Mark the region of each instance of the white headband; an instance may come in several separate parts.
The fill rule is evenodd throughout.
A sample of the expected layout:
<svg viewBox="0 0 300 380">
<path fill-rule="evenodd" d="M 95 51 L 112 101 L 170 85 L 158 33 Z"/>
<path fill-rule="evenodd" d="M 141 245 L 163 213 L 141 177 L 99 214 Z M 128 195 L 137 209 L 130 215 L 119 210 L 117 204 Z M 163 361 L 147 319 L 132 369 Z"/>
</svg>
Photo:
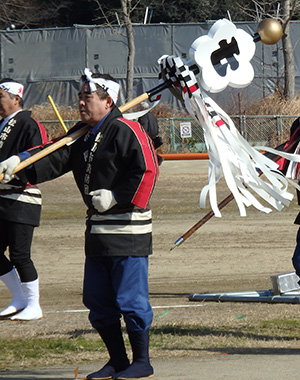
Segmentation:
<svg viewBox="0 0 300 380">
<path fill-rule="evenodd" d="M 21 99 L 23 97 L 23 93 L 24 87 L 22 84 L 15 82 L 5 82 L 0 84 L 0 89 L 1 89 L 10 93 L 14 95 L 18 95 Z"/>
<path fill-rule="evenodd" d="M 107 92 L 114 102 L 116 105 L 117 99 L 118 101 L 118 96 L 120 85 L 117 83 L 113 81 L 102 78 L 92 78 L 92 72 L 87 68 L 85 68 L 84 73 L 89 83 L 90 91 L 93 92 L 97 90 L 95 84 L 97 84 L 103 89 Z"/>
</svg>

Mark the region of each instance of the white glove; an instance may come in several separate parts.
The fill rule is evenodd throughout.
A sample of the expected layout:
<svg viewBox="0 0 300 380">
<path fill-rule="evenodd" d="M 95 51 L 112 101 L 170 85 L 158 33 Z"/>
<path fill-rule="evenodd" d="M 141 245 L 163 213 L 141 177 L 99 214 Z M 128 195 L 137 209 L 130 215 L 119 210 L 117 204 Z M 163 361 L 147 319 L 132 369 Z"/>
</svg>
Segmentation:
<svg viewBox="0 0 300 380">
<path fill-rule="evenodd" d="M 117 202 L 114 197 L 113 194 L 110 190 L 103 189 L 99 189 L 89 193 L 92 197 L 92 201 L 93 205 L 97 211 L 102 212 L 104 212 L 108 210 L 118 203 Z"/>
<path fill-rule="evenodd" d="M 21 161 L 19 157 L 20 156 L 14 155 L 9 158 L 1 162 L 0 163 L 0 174 L 4 173 L 4 178 L 2 181 L 3 183 L 7 183 L 11 181 L 15 176 L 15 175 L 11 173 L 13 172 Z"/>
</svg>

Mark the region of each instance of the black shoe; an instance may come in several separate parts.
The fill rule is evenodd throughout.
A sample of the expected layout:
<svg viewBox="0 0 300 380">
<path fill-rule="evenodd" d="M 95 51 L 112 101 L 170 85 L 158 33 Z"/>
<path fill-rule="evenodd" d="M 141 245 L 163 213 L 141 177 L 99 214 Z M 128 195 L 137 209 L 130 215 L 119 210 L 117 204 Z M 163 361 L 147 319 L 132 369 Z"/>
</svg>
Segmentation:
<svg viewBox="0 0 300 380">
<path fill-rule="evenodd" d="M 114 367 L 110 364 L 110 360 L 105 366 L 98 371 L 96 372 L 94 372 L 86 376 L 87 379 L 95 379 L 99 380 L 99 379 L 103 380 L 107 380 L 112 379 L 116 372 Z"/>
<path fill-rule="evenodd" d="M 123 380 L 144 379 L 153 378 L 154 376 L 154 372 L 153 367 L 149 364 L 144 363 L 134 362 L 128 368 L 123 371 L 118 372 L 114 375 L 113 379 Z"/>
<path fill-rule="evenodd" d="M 88 377 L 85 378 L 92 380 L 106 380 L 113 379 L 117 372 L 118 371 L 120 371 L 120 367 L 117 371 L 116 369 L 112 364 L 111 359 L 106 365 L 98 371 L 96 372 L 94 372 L 86 376 Z M 129 365 L 129 361 L 127 367 L 123 367 L 123 370 L 127 370 L 126 369 Z"/>
</svg>

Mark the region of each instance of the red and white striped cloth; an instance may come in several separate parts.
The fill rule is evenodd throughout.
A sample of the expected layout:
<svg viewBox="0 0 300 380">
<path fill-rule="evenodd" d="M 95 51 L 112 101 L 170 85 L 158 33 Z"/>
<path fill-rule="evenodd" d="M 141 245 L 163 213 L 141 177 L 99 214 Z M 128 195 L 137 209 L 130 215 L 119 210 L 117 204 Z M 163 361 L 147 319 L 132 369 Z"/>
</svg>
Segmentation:
<svg viewBox="0 0 300 380">
<path fill-rule="evenodd" d="M 227 114 L 204 92 L 200 90 L 195 75 L 182 61 L 179 57 L 169 56 L 162 56 L 159 61 L 161 68 L 166 78 L 172 80 L 174 89 L 181 92 L 186 109 L 198 124 L 203 128 L 205 140 L 209 156 L 209 163 L 208 184 L 204 186 L 200 194 L 200 207 L 204 207 L 208 196 L 214 215 L 220 218 L 221 214 L 218 207 L 216 186 L 223 173 L 227 185 L 235 199 L 241 216 L 246 216 L 246 207 L 251 205 L 264 212 L 269 213 L 272 209 L 262 204 L 262 199 L 278 211 L 282 210 L 284 206 L 288 207 L 294 195 L 287 191 L 289 183 L 300 189 L 297 184 L 288 180 L 278 168 L 278 164 L 260 153 L 243 138 L 235 127 L 233 122 Z M 292 159 L 296 162 L 300 162 L 300 155 L 285 155 L 288 159 Z M 267 151 L 266 146 L 258 148 Z M 276 154 L 281 153 L 276 150 Z"/>
</svg>

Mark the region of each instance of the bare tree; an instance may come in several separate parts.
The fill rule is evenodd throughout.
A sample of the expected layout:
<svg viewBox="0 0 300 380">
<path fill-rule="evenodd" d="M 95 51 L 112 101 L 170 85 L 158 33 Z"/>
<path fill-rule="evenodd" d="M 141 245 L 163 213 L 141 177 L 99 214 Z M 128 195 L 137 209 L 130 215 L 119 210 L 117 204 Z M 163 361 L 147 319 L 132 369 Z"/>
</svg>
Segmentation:
<svg viewBox="0 0 300 380">
<path fill-rule="evenodd" d="M 26 28 L 40 27 L 57 25 L 57 21 L 61 11 L 63 9 L 67 10 L 71 5 L 71 0 L 1 0 L 0 24 L 0 28 L 5 29 L 9 28 L 13 25 L 17 28 L 21 29 Z"/>
<path fill-rule="evenodd" d="M 295 12 L 299 6 L 299 1 L 282 0 L 282 17 L 283 35 L 282 40 L 283 48 L 284 64 L 285 68 L 284 72 L 285 74 L 284 95 L 286 99 L 290 99 L 294 98 L 295 94 L 295 73 L 294 52 L 293 47 L 290 36 L 290 26 L 289 22 Z"/>
<path fill-rule="evenodd" d="M 104 8 L 99 0 L 93 0 L 97 5 L 101 16 L 96 17 L 95 19 L 104 20 L 104 24 L 105 24 L 112 28 L 117 33 L 119 33 L 125 36 L 127 40 L 128 52 L 127 59 L 126 82 L 126 88 L 125 95 L 126 101 L 130 101 L 133 97 L 133 86 L 134 72 L 135 50 L 135 45 L 133 28 L 131 19 L 132 13 L 136 8 L 141 0 L 120 0 L 121 6 L 121 16 L 119 19 L 120 24 L 119 25 L 121 28 L 114 27 L 111 21 L 112 19 L 112 11 L 115 14 L 116 9 L 108 11 Z M 121 31 L 123 26 L 126 32 L 124 35 Z"/>
<path fill-rule="evenodd" d="M 300 8 L 300 0 L 285 0 L 277 1 L 273 0 L 269 1 L 265 0 L 251 0 L 251 4 L 255 6 L 255 10 L 250 6 L 244 8 L 245 13 L 249 15 L 251 14 L 253 18 L 259 21 L 264 18 L 270 17 L 276 19 L 281 23 L 283 31 L 282 41 L 284 62 L 284 87 L 283 94 L 286 99 L 292 99 L 295 95 L 295 75 L 294 52 L 290 34 L 290 21 L 294 15 L 296 15 Z"/>
<path fill-rule="evenodd" d="M 133 86 L 134 72 L 135 50 L 135 44 L 132 24 L 130 16 L 132 9 L 132 0 L 121 0 L 124 21 L 124 25 L 126 29 L 126 33 L 128 44 L 127 68 L 126 85 L 126 101 L 130 101 L 133 97 Z"/>
</svg>

